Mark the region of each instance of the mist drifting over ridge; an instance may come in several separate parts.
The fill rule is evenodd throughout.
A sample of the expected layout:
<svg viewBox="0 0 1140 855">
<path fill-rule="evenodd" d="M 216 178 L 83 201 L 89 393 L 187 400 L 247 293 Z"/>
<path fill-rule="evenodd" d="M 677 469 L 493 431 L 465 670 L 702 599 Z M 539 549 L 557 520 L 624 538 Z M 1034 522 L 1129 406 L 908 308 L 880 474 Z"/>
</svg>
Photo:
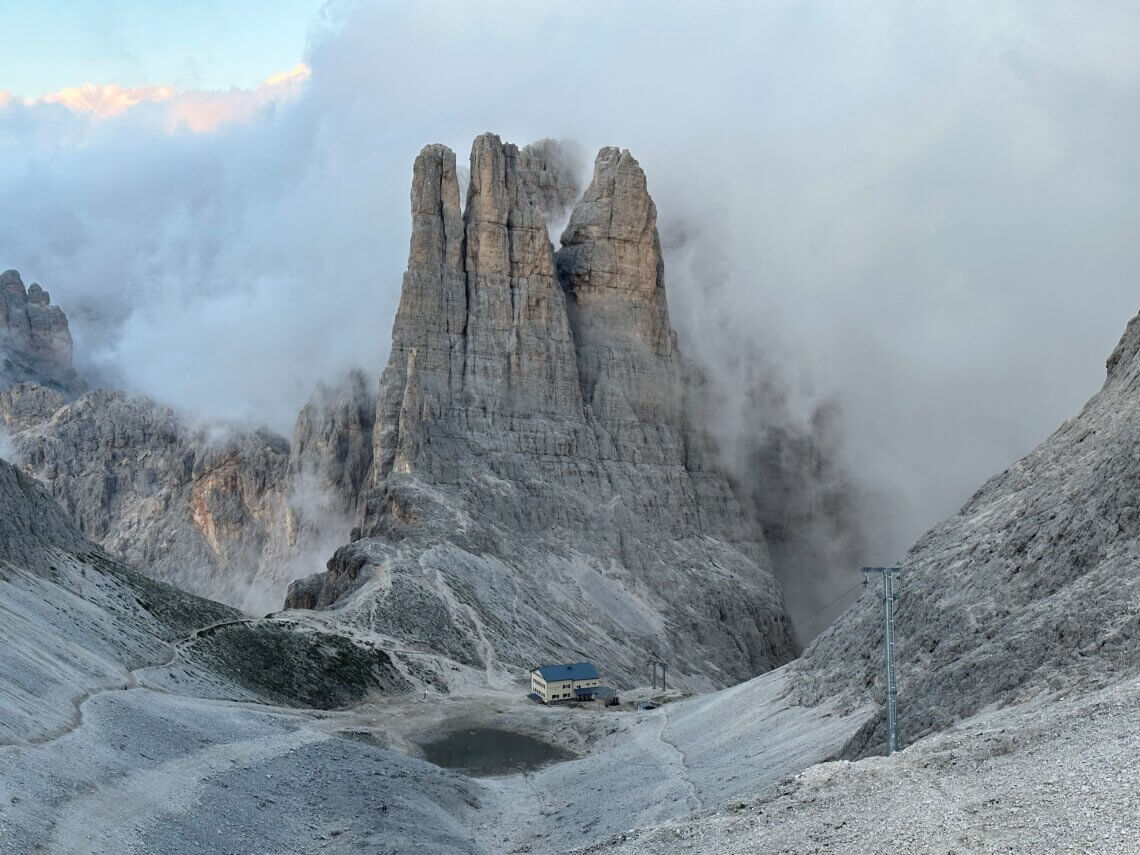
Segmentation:
<svg viewBox="0 0 1140 855">
<path fill-rule="evenodd" d="M 291 99 L 268 101 L 249 117 L 202 132 L 170 127 L 163 103 L 145 104 L 99 122 L 57 104 L 0 106 L 0 263 L 43 283 L 69 312 L 86 373 L 208 418 L 263 422 L 285 432 L 317 382 L 355 365 L 375 376 L 384 360 L 406 254 L 408 166 L 423 143 L 444 141 L 464 159 L 468 139 L 489 128 L 520 144 L 546 136 L 576 139 L 588 153 L 607 143 L 629 148 L 645 168 L 660 215 L 672 318 L 684 349 L 708 371 L 724 407 L 716 429 L 729 450 L 743 437 L 791 422 L 809 431 L 823 406 L 837 453 L 872 507 L 857 523 L 869 560 L 890 561 L 926 526 L 952 511 L 984 479 L 1039 441 L 1097 387 L 1123 318 L 1134 312 L 1140 204 L 1130 191 L 1140 173 L 1134 104 L 1140 71 L 1134 48 L 1140 13 L 1125 3 L 1099 6 L 1094 20 L 1079 4 L 889 8 L 870 3 L 738 5 L 587 4 L 549 13 L 510 4 L 335 7 L 334 22 L 315 31 L 306 60 L 312 73 Z M 744 404 L 755 384 L 777 393 Z"/>
</svg>

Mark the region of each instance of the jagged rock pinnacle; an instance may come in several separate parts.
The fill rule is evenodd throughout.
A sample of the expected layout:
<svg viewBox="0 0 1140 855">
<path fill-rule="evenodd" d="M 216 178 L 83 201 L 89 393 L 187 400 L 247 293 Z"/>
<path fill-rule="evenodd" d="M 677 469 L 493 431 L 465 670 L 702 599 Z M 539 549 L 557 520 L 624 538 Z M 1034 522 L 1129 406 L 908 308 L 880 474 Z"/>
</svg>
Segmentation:
<svg viewBox="0 0 1140 855">
<path fill-rule="evenodd" d="M 17 270 L 8 270 L 0 274 L 0 387 L 7 388 L 19 383 L 32 382 L 51 388 L 70 398 L 86 390 L 86 385 L 78 376 L 72 367 L 73 347 L 67 319 L 60 307 L 50 304 L 50 295 L 35 282 L 26 290 Z"/>
<path fill-rule="evenodd" d="M 439 643 L 462 661 L 486 661 L 487 653 L 470 645 L 470 620 L 483 628 L 496 659 L 521 663 L 584 648 L 632 674 L 650 649 L 675 657 L 676 668 L 694 680 L 724 683 L 776 666 L 794 655 L 795 641 L 759 535 L 750 531 L 723 475 L 708 465 L 707 439 L 692 416 L 695 373 L 681 357 L 669 322 L 655 209 L 641 168 L 628 152 L 606 148 L 599 153 L 590 185 L 574 207 L 557 254 L 549 239 L 547 212 L 563 212 L 573 170 L 544 161 L 552 146 L 517 147 L 486 133 L 472 143 L 467 199 L 460 219 L 454 155 L 442 146 L 427 146 L 414 163 L 412 182 L 412 238 L 390 356 L 381 378 L 375 422 L 371 489 L 362 497 L 358 540 L 337 551 L 325 576 L 297 583 L 290 601 L 296 605 L 323 605 L 349 597 L 337 613 L 357 613 L 376 630 L 403 633 L 409 603 L 450 627 Z M 577 595 L 560 603 L 556 626 L 543 613 L 543 590 L 569 573 Z M 380 589 L 357 588 L 372 577 L 386 579 Z M 589 622 L 589 639 L 567 629 Z M 453 613 L 459 600 L 474 618 Z"/>
</svg>

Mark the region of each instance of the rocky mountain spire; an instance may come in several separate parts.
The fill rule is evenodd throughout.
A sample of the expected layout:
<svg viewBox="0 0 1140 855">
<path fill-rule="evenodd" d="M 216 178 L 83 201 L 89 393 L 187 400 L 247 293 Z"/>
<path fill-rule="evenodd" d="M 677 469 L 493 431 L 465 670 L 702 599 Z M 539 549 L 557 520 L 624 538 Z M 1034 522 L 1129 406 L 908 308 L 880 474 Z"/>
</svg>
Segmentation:
<svg viewBox="0 0 1140 855">
<path fill-rule="evenodd" d="M 534 201 L 548 195 L 534 184 L 536 155 L 527 154 L 528 169 L 519 168 L 519 150 L 490 133 L 477 137 L 471 152 L 471 177 L 465 209 L 460 219 L 454 154 L 442 146 L 427 146 L 415 160 L 412 192 L 413 224 L 409 262 L 393 332 L 391 357 L 383 375 L 378 399 L 374 483 L 379 483 L 395 469 L 409 473 L 426 447 L 416 442 L 414 435 L 429 428 L 452 443 L 464 440 L 477 423 L 494 432 L 496 416 L 509 413 L 516 419 L 532 419 L 545 414 L 581 414 L 581 402 L 564 297 L 554 273 L 553 253 L 544 221 Z M 443 460 L 419 459 L 422 466 L 445 466 Z M 425 418 L 433 423 L 431 428 L 421 426 Z M 464 409 L 457 423 L 457 407 Z"/>
<path fill-rule="evenodd" d="M 414 164 L 411 194 L 412 226 L 408 267 L 403 279 L 401 298 L 393 327 L 390 360 L 382 378 L 376 408 L 373 463 L 376 482 L 392 470 L 399 442 L 399 418 L 403 403 L 407 363 L 414 352 L 427 373 L 443 382 L 447 396 L 462 389 L 464 353 L 460 347 L 466 325 L 466 285 L 462 254 L 464 234 L 454 152 L 442 145 L 428 145 L 421 151 Z"/>
<path fill-rule="evenodd" d="M 558 272 L 566 288 L 583 395 L 616 444 L 612 452 L 620 456 L 628 432 L 649 425 L 677 428 L 664 438 L 667 448 L 655 449 L 675 457 L 682 454 L 680 429 L 684 426 L 684 399 L 688 391 L 668 314 L 664 282 L 664 268 L 656 224 L 656 207 L 648 193 L 645 175 L 631 153 L 608 147 L 598 153 L 591 183 L 573 212 L 561 239 L 563 247 L 556 255 Z"/>
<path fill-rule="evenodd" d="M 78 376 L 72 367 L 73 347 L 67 318 L 59 307 L 51 304 L 49 293 L 35 283 L 26 289 L 17 270 L 8 270 L 0 274 L 0 387 L 6 388 L 18 383 L 31 382 L 51 388 L 70 398 L 86 390 L 86 385 Z"/>
<path fill-rule="evenodd" d="M 664 280 L 664 267 L 656 225 L 657 209 L 649 194 L 644 172 L 628 150 L 606 147 L 596 157 L 592 181 L 575 209 L 561 238 L 562 247 L 557 256 L 559 273 L 573 297 L 580 351 L 600 350 L 613 345 L 624 351 L 650 351 L 664 358 L 674 355 L 677 341 L 669 322 Z"/>
<path fill-rule="evenodd" d="M 724 684 L 781 664 L 796 652 L 791 628 L 760 532 L 751 530 L 712 456 L 699 417 L 700 379 L 679 352 L 669 321 L 655 210 L 643 172 L 628 151 L 603 149 L 589 187 L 579 198 L 579 169 L 567 147 L 547 141 L 520 149 L 486 133 L 472 144 L 466 203 L 461 207 L 455 155 L 442 145 L 423 148 L 412 169 L 410 253 L 389 354 L 375 397 L 359 372 L 317 392 L 298 418 L 291 442 L 265 432 L 234 431 L 223 437 L 183 423 L 163 406 L 121 393 L 93 391 L 68 404 L 59 392 L 29 383 L 0 390 L 0 413 L 21 466 L 44 481 L 84 533 L 159 577 L 248 608 L 268 608 L 259 595 L 327 560 L 327 571 L 291 586 L 292 606 L 336 605 L 335 618 L 432 650 L 453 661 L 493 670 L 570 657 L 598 659 L 615 679 L 636 679 L 649 655 L 663 657 L 680 683 L 694 687 Z M 4 328 L 16 326 L 22 354 L 56 355 L 29 331 L 61 327 L 41 322 L 53 308 L 40 289 L 17 286 L 5 279 Z M 551 221 L 568 222 L 559 251 L 550 241 Z"/>
<path fill-rule="evenodd" d="M 454 155 L 442 146 L 426 146 L 413 166 L 411 249 L 388 363 L 379 382 L 371 485 L 361 502 L 359 540 L 337 551 L 326 574 L 293 586 L 294 605 L 321 605 L 344 599 L 338 615 L 357 614 L 376 631 L 408 634 L 406 609 L 411 602 L 451 628 L 441 645 L 463 660 L 524 662 L 589 652 L 632 674 L 654 650 L 696 681 L 726 682 L 773 667 L 793 656 L 795 645 L 760 535 L 749 531 L 724 476 L 711 466 L 706 437 L 691 415 L 700 380 L 680 355 L 669 322 L 655 208 L 643 172 L 629 152 L 606 148 L 597 157 L 593 180 L 571 214 L 557 255 L 549 240 L 547 216 L 571 192 L 563 182 L 571 171 L 544 163 L 549 147 L 518 148 L 486 133 L 472 144 L 468 198 L 460 216 Z M 557 616 L 548 615 L 548 596 L 558 600 Z"/>
<path fill-rule="evenodd" d="M 545 221 L 534 201 L 541 194 L 532 183 L 538 171 L 520 169 L 518 148 L 489 133 L 476 138 L 471 152 L 471 177 L 465 209 L 467 291 L 469 296 L 466 335 L 465 391 L 472 397 L 497 399 L 521 416 L 581 413 L 581 401 L 574 369 L 573 348 L 562 290 L 555 277 L 553 254 Z"/>
</svg>

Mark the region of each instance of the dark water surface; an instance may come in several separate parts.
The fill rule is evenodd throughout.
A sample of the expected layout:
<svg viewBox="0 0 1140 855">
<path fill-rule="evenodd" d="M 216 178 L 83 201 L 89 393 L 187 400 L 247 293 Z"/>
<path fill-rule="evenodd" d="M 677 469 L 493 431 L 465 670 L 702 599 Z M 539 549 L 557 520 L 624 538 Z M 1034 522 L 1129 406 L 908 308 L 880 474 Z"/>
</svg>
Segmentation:
<svg viewBox="0 0 1140 855">
<path fill-rule="evenodd" d="M 425 759 L 441 767 L 461 770 L 477 776 L 497 775 L 530 770 L 555 762 L 575 758 L 573 753 L 525 734 L 493 728 L 476 727 L 452 731 L 442 738 L 421 746 Z"/>
</svg>

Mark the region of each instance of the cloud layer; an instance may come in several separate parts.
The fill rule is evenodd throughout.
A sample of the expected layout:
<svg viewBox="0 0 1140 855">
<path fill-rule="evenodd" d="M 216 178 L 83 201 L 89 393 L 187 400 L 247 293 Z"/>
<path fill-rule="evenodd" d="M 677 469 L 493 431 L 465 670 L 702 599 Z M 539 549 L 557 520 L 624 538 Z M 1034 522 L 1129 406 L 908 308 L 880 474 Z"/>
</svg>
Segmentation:
<svg viewBox="0 0 1140 855">
<path fill-rule="evenodd" d="M 87 371 L 192 412 L 287 427 L 316 381 L 356 364 L 377 375 L 385 353 L 409 236 L 407 193 L 412 160 L 423 143 L 446 142 L 464 157 L 471 137 L 489 128 L 518 143 L 548 136 L 629 147 L 645 166 L 667 236 L 667 282 L 683 347 L 713 369 L 727 395 L 758 375 L 780 389 L 781 417 L 810 425 L 822 402 L 833 412 L 843 460 L 868 490 L 871 559 L 884 562 L 1077 409 L 1100 382 L 1103 360 L 1138 304 L 1135 273 L 1140 264 L 1140 114 L 1134 109 L 1140 85 L 1140 11 L 1130 3 L 911 4 L 794 2 L 761 3 L 586 3 L 547 10 L 511 3 L 354 4 L 341 12 L 342 26 L 310 44 L 308 77 L 254 91 L 142 97 L 126 110 L 113 90 L 91 111 L 63 101 L 0 99 L 0 261 L 43 283 L 71 315 Z M 759 427 L 754 408 L 726 408 L 720 431 L 730 440 Z"/>
</svg>

